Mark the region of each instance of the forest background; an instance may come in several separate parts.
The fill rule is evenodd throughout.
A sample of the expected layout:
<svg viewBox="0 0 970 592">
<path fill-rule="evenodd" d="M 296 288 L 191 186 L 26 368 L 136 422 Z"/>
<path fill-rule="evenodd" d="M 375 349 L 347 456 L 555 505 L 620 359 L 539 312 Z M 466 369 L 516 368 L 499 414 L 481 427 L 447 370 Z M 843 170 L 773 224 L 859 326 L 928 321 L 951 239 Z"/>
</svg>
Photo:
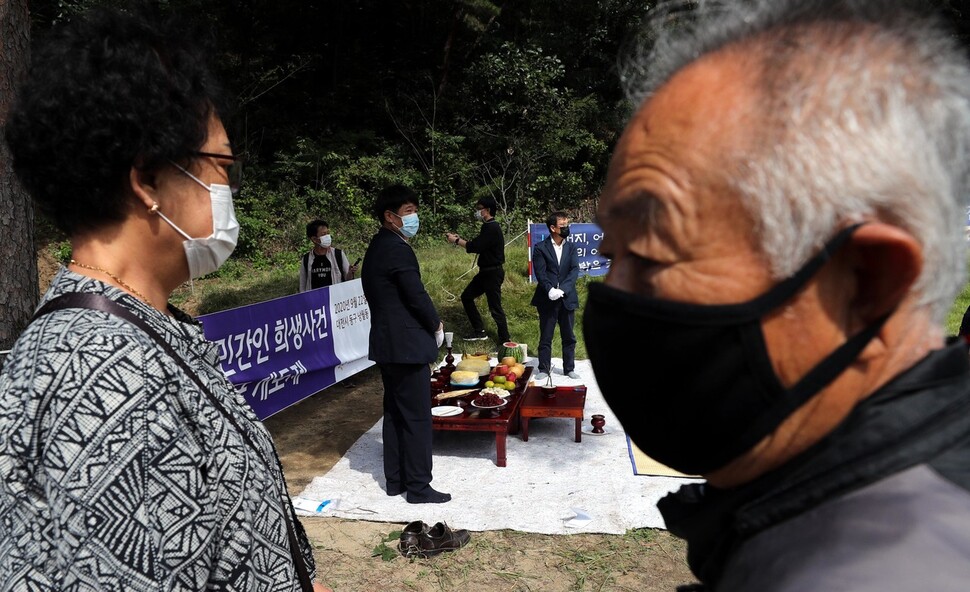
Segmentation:
<svg viewBox="0 0 970 592">
<path fill-rule="evenodd" d="M 472 238 L 477 232 L 473 203 L 483 195 L 496 198 L 507 239 L 522 233 L 528 220 L 539 222 L 552 210 L 565 209 L 575 221 L 592 221 L 612 147 L 634 106 L 621 90 L 624 58 L 649 41 L 642 33 L 645 15 L 658 2 L 639 0 L 420 0 L 389 2 L 382 0 L 166 0 L 152 3 L 162 12 L 189 13 L 211 34 L 212 57 L 231 103 L 223 116 L 236 152 L 247 156 L 246 175 L 236 207 L 242 229 L 237 250 L 215 277 L 231 280 L 267 270 L 283 270 L 295 275 L 300 255 L 308 249 L 304 224 L 316 217 L 329 221 L 336 245 L 361 255 L 376 225 L 368 210 L 377 191 L 392 182 L 409 185 L 421 194 L 421 231 L 414 242 L 417 249 L 441 241 L 446 230 Z M 0 283 L 0 350 L 8 348 L 23 327 L 38 298 L 36 250 L 48 250 L 59 261 L 69 256 L 69 244 L 32 207 L 12 178 L 6 146 L 0 146 L 0 225 L 7 233 L 0 249 L 4 282 Z M 129 7 L 130 1 L 107 0 L 0 0 L 0 125 L 4 121 L 15 86 L 29 60 L 29 43 L 40 41 L 53 26 L 95 6 Z M 924 0 L 939 7 L 956 22 L 958 34 L 969 39 L 970 17 L 960 0 Z M 695 2 L 681 2 L 685 20 Z"/>
<path fill-rule="evenodd" d="M 213 60 L 228 91 L 229 108 L 224 117 L 235 151 L 247 157 L 244 185 L 235 207 L 243 229 L 231 264 L 218 273 L 231 276 L 249 268 L 296 268 L 298 257 L 309 248 L 304 225 L 314 217 L 329 221 L 337 245 L 359 254 L 377 227 L 369 209 L 378 190 L 391 183 L 405 183 L 421 195 L 421 231 L 414 242 L 441 241 L 447 229 L 472 238 L 478 231 L 473 205 L 480 196 L 495 198 L 506 234 L 522 232 L 527 219 L 541 220 L 553 209 L 569 210 L 577 220 L 590 220 L 613 144 L 630 109 L 620 91 L 617 60 L 625 43 L 635 42 L 645 5 L 635 0 L 495 2 L 480 0 L 429 0 L 421 2 L 347 1 L 313 2 L 283 0 L 271 2 L 164 2 L 162 10 L 191 11 L 210 23 L 219 58 Z M 31 2 L 32 27 L 38 39 L 49 26 L 84 8 L 113 2 L 38 2 Z M 38 226 L 41 241 L 52 238 L 62 257 L 68 247 L 48 228 Z"/>
</svg>

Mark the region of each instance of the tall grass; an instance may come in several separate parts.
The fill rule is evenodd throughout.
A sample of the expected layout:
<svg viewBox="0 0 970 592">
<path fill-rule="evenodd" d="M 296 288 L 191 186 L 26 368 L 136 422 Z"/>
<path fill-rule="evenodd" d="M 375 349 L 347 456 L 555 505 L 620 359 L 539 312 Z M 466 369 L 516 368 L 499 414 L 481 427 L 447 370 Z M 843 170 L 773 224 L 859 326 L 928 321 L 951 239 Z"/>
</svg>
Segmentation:
<svg viewBox="0 0 970 592">
<path fill-rule="evenodd" d="M 480 297 L 477 302 L 489 339 L 485 342 L 480 341 L 464 342 L 459 338 L 472 330 L 459 299 L 461 293 L 476 272 L 474 256 L 443 241 L 426 241 L 416 245 L 416 253 L 420 263 L 423 281 L 443 320 L 446 330 L 455 332 L 454 350 L 456 354 L 480 350 L 494 352 L 498 350 L 497 336 L 494 322 L 488 312 L 485 296 Z M 219 274 L 219 278 L 198 282 L 192 293 L 185 287 L 172 296 L 176 306 L 194 300 L 195 306 L 185 306 L 189 313 L 204 314 L 250 304 L 296 293 L 298 289 L 298 263 L 269 270 L 253 270 L 240 263 L 230 262 Z M 525 236 L 514 239 L 506 248 L 506 274 L 503 286 L 503 303 L 512 340 L 529 345 L 530 356 L 535 356 L 539 340 L 538 315 L 530 302 L 536 287 L 528 282 L 528 254 Z M 575 330 L 577 336 L 576 359 L 587 358 L 582 329 L 582 318 L 586 300 L 588 283 L 600 278 L 581 277 L 577 284 L 580 306 L 576 313 Z M 964 313 L 970 305 L 970 284 L 967 284 L 954 302 L 945 321 L 947 334 L 956 335 Z M 561 357 L 561 341 L 557 330 L 553 343 L 553 357 Z M 354 259 L 361 254 L 349 253 Z"/>
<path fill-rule="evenodd" d="M 476 301 L 485 324 L 488 341 L 463 342 L 460 337 L 472 331 L 460 300 L 461 293 L 477 271 L 474 256 L 442 240 L 414 245 L 421 268 L 422 279 L 445 325 L 445 330 L 455 332 L 454 353 L 458 354 L 480 350 L 498 352 L 496 325 L 488 312 L 484 295 Z M 231 260 L 219 273 L 217 278 L 197 281 L 191 291 L 185 286 L 173 295 L 173 302 L 191 313 L 201 315 L 285 296 L 298 292 L 299 264 L 287 265 L 269 270 L 255 270 Z M 506 247 L 505 281 L 503 285 L 502 300 L 512 340 L 528 344 L 530 356 L 535 356 L 539 341 L 538 316 L 535 308 L 529 304 L 537 286 L 528 282 L 528 253 L 525 235 L 514 239 Z M 577 285 L 580 302 L 574 326 L 577 337 L 576 359 L 587 358 L 582 332 L 582 312 L 585 305 L 587 283 L 597 279 L 581 277 Z M 561 357 L 561 341 L 557 330 L 553 343 L 553 357 Z M 348 253 L 353 259 L 364 254 Z"/>
</svg>

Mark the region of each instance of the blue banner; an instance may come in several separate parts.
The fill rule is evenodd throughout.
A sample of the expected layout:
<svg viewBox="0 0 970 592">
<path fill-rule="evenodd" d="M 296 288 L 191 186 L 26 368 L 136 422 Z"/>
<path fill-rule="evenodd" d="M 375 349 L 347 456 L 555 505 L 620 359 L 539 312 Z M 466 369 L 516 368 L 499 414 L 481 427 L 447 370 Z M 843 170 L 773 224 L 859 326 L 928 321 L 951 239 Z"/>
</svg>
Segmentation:
<svg viewBox="0 0 970 592">
<path fill-rule="evenodd" d="M 570 223 L 569 228 L 570 232 L 566 239 L 576 250 L 581 275 L 599 276 L 604 275 L 608 272 L 610 260 L 599 255 L 599 245 L 603 235 L 602 230 L 595 223 Z M 529 240 L 529 282 L 536 282 L 532 263 L 532 247 L 549 236 L 548 227 L 544 224 L 529 224 L 528 230 Z"/>
<path fill-rule="evenodd" d="M 356 279 L 336 285 L 197 317 L 203 326 L 206 337 L 220 347 L 222 369 L 261 420 L 374 364 L 367 358 L 370 323 L 370 311 L 363 293 L 360 280 Z"/>
</svg>

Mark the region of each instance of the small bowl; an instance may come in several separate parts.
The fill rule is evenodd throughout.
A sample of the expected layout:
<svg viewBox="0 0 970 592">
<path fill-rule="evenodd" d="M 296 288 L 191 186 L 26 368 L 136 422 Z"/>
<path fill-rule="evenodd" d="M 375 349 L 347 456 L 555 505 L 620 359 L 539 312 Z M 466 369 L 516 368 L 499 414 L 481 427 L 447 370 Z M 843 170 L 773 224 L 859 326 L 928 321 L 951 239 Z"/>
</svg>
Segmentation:
<svg viewBox="0 0 970 592">
<path fill-rule="evenodd" d="M 544 385 L 540 387 L 543 393 L 547 397 L 551 397 L 555 396 L 557 387 L 555 386 Z"/>
</svg>

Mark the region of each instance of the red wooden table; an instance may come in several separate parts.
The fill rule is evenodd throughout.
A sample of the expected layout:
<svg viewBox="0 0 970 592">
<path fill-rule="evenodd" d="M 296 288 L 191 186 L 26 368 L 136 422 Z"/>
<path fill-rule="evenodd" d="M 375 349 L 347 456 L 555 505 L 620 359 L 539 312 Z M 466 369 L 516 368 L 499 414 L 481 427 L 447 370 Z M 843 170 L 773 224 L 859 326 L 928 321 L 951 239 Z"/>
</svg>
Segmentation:
<svg viewBox="0 0 970 592">
<path fill-rule="evenodd" d="M 432 405 L 454 405 L 462 407 L 464 411 L 460 414 L 446 417 L 432 416 L 433 429 L 445 431 L 463 431 L 494 432 L 496 445 L 496 466 L 507 467 L 506 446 L 508 433 L 518 433 L 519 425 L 519 405 L 523 398 L 522 394 L 531 377 L 534 368 L 528 365 L 524 374 L 517 382 L 518 386 L 510 395 L 505 406 L 498 409 L 480 409 L 471 405 L 471 401 L 479 394 L 479 390 L 484 386 L 484 378 L 475 390 L 463 396 L 438 401 L 434 396 L 438 393 L 433 391 Z M 466 388 L 459 386 L 447 386 L 444 392 Z"/>
<path fill-rule="evenodd" d="M 519 408 L 523 441 L 528 441 L 528 426 L 530 418 L 562 417 L 575 419 L 575 442 L 581 442 L 581 432 L 587 388 L 583 385 L 576 386 L 558 386 L 554 396 L 546 396 L 538 386 L 533 386 L 527 389 L 520 403 Z"/>
</svg>

